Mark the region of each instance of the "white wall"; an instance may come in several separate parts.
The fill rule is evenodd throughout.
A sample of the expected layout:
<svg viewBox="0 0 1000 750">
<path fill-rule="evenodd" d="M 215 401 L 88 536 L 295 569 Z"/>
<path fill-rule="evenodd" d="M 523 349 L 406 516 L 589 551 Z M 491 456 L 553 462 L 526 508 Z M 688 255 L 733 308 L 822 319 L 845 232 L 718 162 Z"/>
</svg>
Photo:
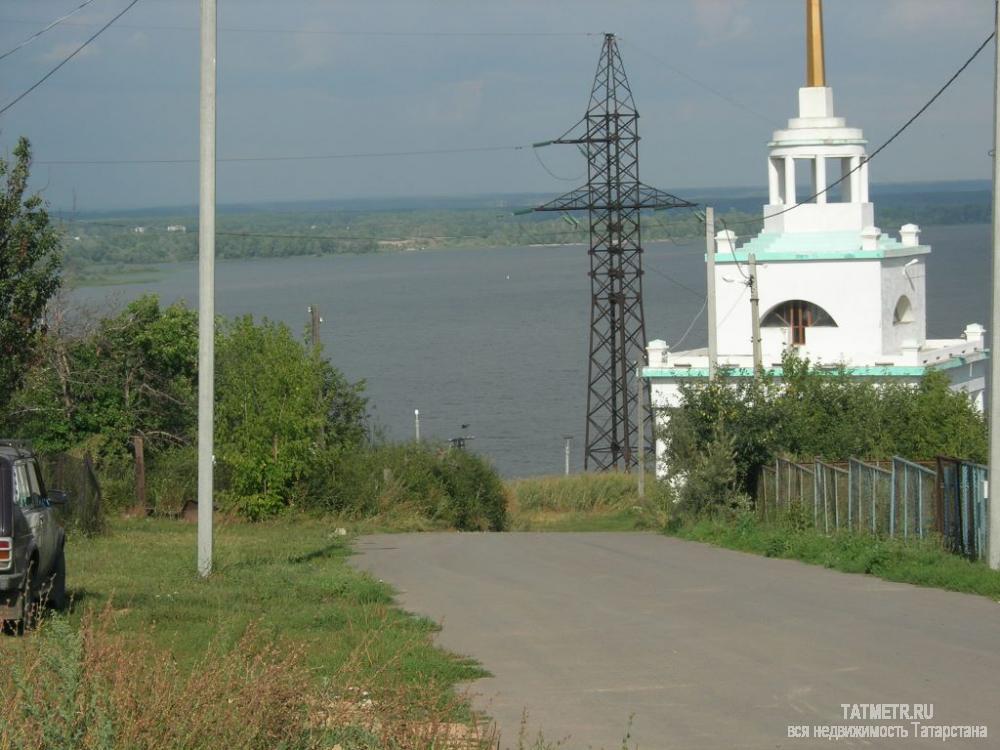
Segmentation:
<svg viewBox="0 0 1000 750">
<path fill-rule="evenodd" d="M 895 354 L 900 352 L 904 341 L 911 340 L 922 346 L 926 340 L 926 266 L 924 257 L 916 256 L 912 258 L 898 258 L 886 259 L 882 265 L 882 287 L 883 311 L 882 316 L 883 352 Z M 912 322 L 894 324 L 894 313 L 897 302 L 904 295 L 910 300 Z M 910 266 L 905 265 L 913 260 L 918 261 Z"/>
<path fill-rule="evenodd" d="M 827 311 L 838 324 L 838 328 L 814 328 L 807 331 L 803 355 L 828 362 L 850 361 L 853 355 L 870 358 L 882 352 L 882 275 L 879 259 L 868 261 L 793 261 L 758 263 L 759 308 L 762 320 L 775 305 L 790 299 L 802 299 L 818 305 Z M 735 264 L 716 265 L 718 348 L 720 355 L 733 354 L 749 355 L 752 351 L 749 293 Z M 771 331 L 762 330 L 764 362 L 780 361 L 785 338 Z M 723 317 L 731 310 L 730 314 L 723 324 Z"/>
</svg>

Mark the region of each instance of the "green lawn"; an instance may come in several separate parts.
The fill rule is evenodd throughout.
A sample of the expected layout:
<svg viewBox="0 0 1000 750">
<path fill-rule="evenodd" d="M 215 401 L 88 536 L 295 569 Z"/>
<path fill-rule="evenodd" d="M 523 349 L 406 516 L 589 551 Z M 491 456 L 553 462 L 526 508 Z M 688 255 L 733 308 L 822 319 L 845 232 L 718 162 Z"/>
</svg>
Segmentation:
<svg viewBox="0 0 1000 750">
<path fill-rule="evenodd" d="M 210 645 L 226 647 L 236 642 L 253 622 L 268 636 L 302 646 L 307 664 L 320 681 L 336 674 L 348 658 L 363 652 L 371 681 L 423 686 L 430 682 L 446 687 L 485 674 L 473 662 L 443 652 L 430 642 L 436 625 L 393 608 L 390 587 L 352 569 L 347 563 L 351 545 L 347 537 L 336 536 L 334 523 L 300 517 L 259 524 L 230 523 L 216 526 L 214 573 L 205 581 L 196 576 L 196 526 L 182 522 L 152 519 L 114 522 L 109 536 L 92 539 L 71 538 L 67 545 L 68 586 L 74 601 L 72 618 L 79 618 L 86 608 L 101 609 L 111 602 L 118 629 L 144 631 L 185 665 L 194 664 Z"/>
</svg>

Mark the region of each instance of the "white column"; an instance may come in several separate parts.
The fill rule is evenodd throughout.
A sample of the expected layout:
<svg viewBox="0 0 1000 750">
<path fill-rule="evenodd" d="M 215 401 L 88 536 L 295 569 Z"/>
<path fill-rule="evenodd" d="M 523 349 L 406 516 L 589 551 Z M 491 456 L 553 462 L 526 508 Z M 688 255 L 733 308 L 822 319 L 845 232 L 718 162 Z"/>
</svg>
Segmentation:
<svg viewBox="0 0 1000 750">
<path fill-rule="evenodd" d="M 784 203 L 787 205 L 793 205 L 797 203 L 796 194 L 795 169 L 795 162 L 794 157 L 790 156 L 784 157 L 785 186 Z"/>
<path fill-rule="evenodd" d="M 826 158 L 823 156 L 816 156 L 814 162 L 814 192 L 819 193 L 827 188 L 826 164 Z M 827 203 L 828 194 L 823 192 L 817 196 L 816 201 L 819 205 Z"/>
<path fill-rule="evenodd" d="M 860 164 L 860 157 L 855 156 L 850 158 L 850 169 L 853 170 L 849 178 L 850 182 L 851 200 L 852 203 L 865 202 L 861 200 L 861 183 L 862 175 L 858 168 Z"/>
<path fill-rule="evenodd" d="M 846 180 L 839 186 L 843 193 L 843 201 L 849 203 L 855 201 L 855 194 L 853 190 L 853 186 L 854 182 L 851 176 L 847 176 L 851 168 L 852 161 L 850 157 L 839 158 L 840 170 L 839 178 Z"/>
<path fill-rule="evenodd" d="M 769 195 L 769 205 L 775 205 L 782 202 L 780 184 L 780 177 L 777 164 L 775 158 L 768 158 L 768 173 Z"/>
<path fill-rule="evenodd" d="M 860 202 L 865 203 L 869 202 L 869 174 L 868 163 L 866 160 L 862 165 L 859 171 L 860 177 Z"/>
</svg>

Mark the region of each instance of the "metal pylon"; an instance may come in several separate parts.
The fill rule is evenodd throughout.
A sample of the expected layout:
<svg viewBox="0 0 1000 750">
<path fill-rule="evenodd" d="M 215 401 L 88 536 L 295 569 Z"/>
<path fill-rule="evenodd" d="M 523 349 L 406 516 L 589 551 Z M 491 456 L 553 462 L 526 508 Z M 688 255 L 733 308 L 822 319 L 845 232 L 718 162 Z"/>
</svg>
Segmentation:
<svg viewBox="0 0 1000 750">
<path fill-rule="evenodd" d="M 534 209 L 538 211 L 588 211 L 590 234 L 590 272 L 592 295 L 586 431 L 584 467 L 602 470 L 631 468 L 636 463 L 637 428 L 634 409 L 637 380 L 635 364 L 645 362 L 646 339 L 643 313 L 640 214 L 642 210 L 687 207 L 695 205 L 639 182 L 637 113 L 614 35 L 606 34 L 585 118 L 558 139 L 537 146 L 553 143 L 582 145 L 588 160 L 588 184 Z M 651 436 L 652 419 L 644 420 Z"/>
</svg>

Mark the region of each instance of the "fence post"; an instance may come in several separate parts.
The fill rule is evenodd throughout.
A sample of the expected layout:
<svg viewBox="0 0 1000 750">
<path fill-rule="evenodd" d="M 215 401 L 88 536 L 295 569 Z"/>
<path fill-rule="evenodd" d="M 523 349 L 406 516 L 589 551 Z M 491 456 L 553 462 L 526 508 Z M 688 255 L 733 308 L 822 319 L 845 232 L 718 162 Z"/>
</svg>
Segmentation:
<svg viewBox="0 0 1000 750">
<path fill-rule="evenodd" d="M 908 539 L 908 507 L 909 487 L 909 483 L 908 479 L 909 475 L 908 466 L 906 471 L 904 474 L 904 494 L 903 517 L 904 530 L 903 531 L 904 540 Z M 919 473 L 917 476 L 919 487 Z"/>
<path fill-rule="evenodd" d="M 889 531 L 890 538 L 894 536 L 895 526 L 896 502 L 896 470 L 897 462 L 893 458 L 892 465 L 892 473 L 890 479 L 890 508 Z M 905 467 L 904 472 L 905 475 Z"/>
<path fill-rule="evenodd" d="M 135 488 L 136 494 L 133 509 L 133 514 L 138 517 L 146 515 L 147 511 L 147 503 L 146 480 L 144 454 L 144 438 L 140 435 L 136 435 L 133 439 L 135 464 Z"/>
<path fill-rule="evenodd" d="M 853 461 L 849 459 L 848 466 L 848 513 L 847 526 L 848 530 L 852 530 L 853 514 L 854 479 L 856 473 Z"/>
</svg>

